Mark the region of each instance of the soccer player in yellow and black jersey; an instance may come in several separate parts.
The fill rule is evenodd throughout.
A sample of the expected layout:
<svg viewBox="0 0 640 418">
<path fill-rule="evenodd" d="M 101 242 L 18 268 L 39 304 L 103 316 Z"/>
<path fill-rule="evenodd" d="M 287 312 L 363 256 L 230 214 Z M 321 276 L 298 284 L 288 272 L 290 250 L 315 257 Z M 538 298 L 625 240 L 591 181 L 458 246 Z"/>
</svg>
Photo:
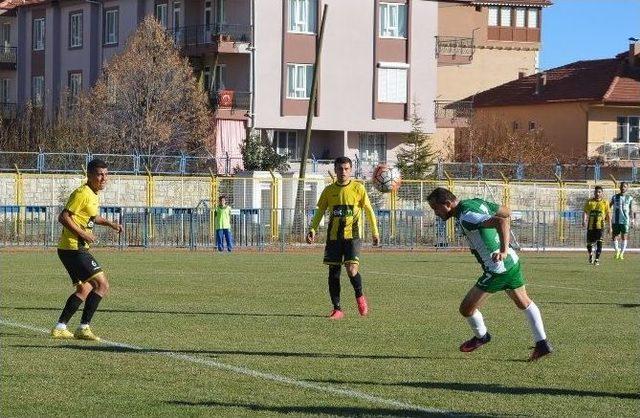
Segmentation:
<svg viewBox="0 0 640 418">
<path fill-rule="evenodd" d="M 587 248 L 589 256 L 589 262 L 599 266 L 599 260 L 602 249 L 602 241 L 603 231 L 605 224 L 605 220 L 608 224 L 608 230 L 611 231 L 611 220 L 609 204 L 603 197 L 603 188 L 597 185 L 594 190 L 594 198 L 590 199 L 585 203 L 582 226 L 587 226 Z M 592 252 L 592 247 L 595 242 L 596 247 L 595 258 Z"/>
<path fill-rule="evenodd" d="M 71 195 L 64 209 L 59 215 L 58 220 L 64 227 L 58 244 L 58 255 L 71 278 L 76 290 L 68 299 L 55 327 L 50 331 L 53 339 L 69 339 L 74 338 L 88 340 L 100 340 L 93 333 L 89 326 L 91 320 L 102 298 L 106 296 L 109 289 L 109 282 L 100 265 L 88 251 L 89 244 L 95 242 L 95 237 L 92 232 L 94 224 L 108 226 L 120 233 L 123 226 L 99 216 L 99 205 L 98 192 L 104 189 L 108 175 L 106 162 L 94 158 L 87 166 L 87 183 L 75 190 Z M 85 303 L 79 327 L 73 334 L 67 328 L 68 322 L 83 302 Z"/>
<path fill-rule="evenodd" d="M 317 210 L 312 220 L 307 237 L 307 242 L 312 244 L 315 240 L 317 228 L 327 209 L 329 210 L 329 220 L 327 230 L 327 237 L 323 262 L 329 266 L 329 276 L 328 280 L 330 297 L 334 308 L 328 318 L 335 320 L 345 317 L 340 305 L 340 277 L 342 264 L 344 264 L 354 290 L 359 313 L 362 317 L 368 314 L 368 306 L 366 298 L 362 291 L 362 279 L 358 271 L 359 265 L 359 254 L 361 239 L 361 231 L 363 219 L 362 212 L 364 211 L 371 225 L 373 246 L 377 246 L 379 242 L 379 234 L 375 216 L 364 185 L 351 179 L 352 163 L 348 157 L 340 157 L 333 161 L 337 179 L 334 183 L 324 188 L 317 204 Z"/>
</svg>

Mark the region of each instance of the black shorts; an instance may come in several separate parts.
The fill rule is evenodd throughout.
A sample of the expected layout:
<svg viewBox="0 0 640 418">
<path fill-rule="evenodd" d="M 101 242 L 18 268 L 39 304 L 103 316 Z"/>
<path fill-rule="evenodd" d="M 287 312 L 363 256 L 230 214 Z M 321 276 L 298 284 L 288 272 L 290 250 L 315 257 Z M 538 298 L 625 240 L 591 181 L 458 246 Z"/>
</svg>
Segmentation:
<svg viewBox="0 0 640 418">
<path fill-rule="evenodd" d="M 58 249 L 57 251 L 60 259 L 67 271 L 74 285 L 81 284 L 88 281 L 98 274 L 102 272 L 102 268 L 90 253 L 85 250 L 70 250 Z"/>
<path fill-rule="evenodd" d="M 593 243 L 598 241 L 602 241 L 603 231 L 603 229 L 592 229 L 587 231 L 587 242 L 589 243 Z"/>
<path fill-rule="evenodd" d="M 359 264 L 360 243 L 360 239 L 345 239 L 343 240 L 331 240 L 326 242 L 323 262 L 324 264 L 333 265 L 350 264 L 352 263 Z"/>
</svg>

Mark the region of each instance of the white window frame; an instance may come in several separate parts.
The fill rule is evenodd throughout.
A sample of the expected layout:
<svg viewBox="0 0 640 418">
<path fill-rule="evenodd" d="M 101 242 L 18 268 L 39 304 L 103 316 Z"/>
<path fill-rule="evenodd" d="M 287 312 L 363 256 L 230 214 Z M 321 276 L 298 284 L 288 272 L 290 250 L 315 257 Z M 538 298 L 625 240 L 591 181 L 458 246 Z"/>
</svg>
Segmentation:
<svg viewBox="0 0 640 418">
<path fill-rule="evenodd" d="M 226 89 L 226 64 L 217 64 L 215 68 L 215 75 L 212 81 L 213 85 L 217 91 Z"/>
<path fill-rule="evenodd" d="M 273 130 L 273 144 L 274 148 L 279 155 L 286 155 L 295 160 L 299 158 L 300 147 L 299 146 L 298 132 L 294 130 Z M 293 151 L 289 146 L 291 139 L 293 142 Z"/>
<path fill-rule="evenodd" d="M 205 66 L 203 70 L 203 87 L 206 92 L 210 92 L 212 88 L 211 67 L 209 66 Z"/>
<path fill-rule="evenodd" d="M 512 26 L 512 8 L 507 6 L 507 7 L 502 6 L 504 7 L 500 7 L 500 21 L 499 23 L 500 27 L 508 27 Z"/>
<path fill-rule="evenodd" d="M 530 28 L 538 28 L 538 24 L 539 16 L 540 9 L 536 8 L 528 8 L 527 11 L 527 27 Z"/>
<path fill-rule="evenodd" d="M 629 115 L 627 116 L 618 116 L 616 120 L 617 122 L 617 127 L 616 142 L 620 143 L 631 144 L 636 144 L 640 143 L 640 115 Z M 637 120 L 638 124 L 635 128 L 638 132 L 638 141 L 631 141 L 631 119 L 633 118 Z M 622 138 L 617 134 L 622 127 Z M 624 122 L 621 126 L 620 119 L 624 119 Z"/>
<path fill-rule="evenodd" d="M 31 97 L 34 107 L 40 107 L 44 106 L 45 94 L 45 83 L 44 76 L 33 76 L 32 78 L 31 93 Z"/>
<path fill-rule="evenodd" d="M 83 12 L 76 12 L 69 15 L 70 20 L 69 27 L 69 48 L 81 48 L 83 45 Z"/>
<path fill-rule="evenodd" d="M 11 24 L 9 23 L 4 23 L 2 26 L 2 33 L 1 31 L 2 39 L 2 46 L 6 47 L 10 47 L 11 45 Z"/>
<path fill-rule="evenodd" d="M 359 156 L 361 160 L 370 160 L 374 163 L 382 162 L 386 162 L 387 154 L 387 137 L 385 133 L 367 132 L 362 132 L 359 136 Z"/>
<path fill-rule="evenodd" d="M 287 98 L 297 100 L 308 100 L 310 97 L 312 85 L 313 69 L 313 64 L 303 64 L 287 63 Z"/>
<path fill-rule="evenodd" d="M 164 29 L 168 29 L 168 10 L 167 3 L 160 3 L 155 5 L 155 17 L 158 22 Z"/>
<path fill-rule="evenodd" d="M 407 39 L 407 5 L 403 3 L 380 3 L 379 10 L 379 36 L 382 38 Z"/>
<path fill-rule="evenodd" d="M 104 44 L 109 45 L 118 44 L 119 20 L 119 9 L 105 10 L 105 15 Z"/>
<path fill-rule="evenodd" d="M 226 7 L 225 0 L 217 0 L 216 5 L 215 21 L 216 23 L 221 25 L 226 23 Z"/>
<path fill-rule="evenodd" d="M 488 26 L 492 27 L 496 27 L 499 26 L 499 7 L 497 6 L 489 6 L 488 9 Z"/>
<path fill-rule="evenodd" d="M 74 98 L 78 96 L 82 90 L 82 72 L 77 72 L 75 73 L 70 73 L 68 83 L 69 83 L 68 87 L 69 97 Z"/>
<path fill-rule="evenodd" d="M 288 32 L 292 33 L 311 34 L 316 34 L 317 6 L 317 0 L 288 0 L 288 11 L 289 17 Z"/>
<path fill-rule="evenodd" d="M 179 1 L 174 1 L 173 4 L 173 26 L 174 30 L 178 30 L 180 28 L 181 10 L 181 2 Z"/>
<path fill-rule="evenodd" d="M 382 62 L 378 64 L 378 82 L 377 101 L 380 103 L 407 103 L 408 81 L 408 77 L 409 65 L 405 63 L 388 63 Z"/>
<path fill-rule="evenodd" d="M 32 45 L 33 51 L 40 51 L 45 49 L 45 29 L 46 31 L 45 22 L 45 18 L 37 18 L 33 20 L 32 37 Z"/>
<path fill-rule="evenodd" d="M 527 9 L 523 7 L 516 7 L 515 10 L 515 27 L 520 28 L 525 28 L 526 26 L 526 19 Z"/>
<path fill-rule="evenodd" d="M 4 79 L 0 79 L 0 103 L 9 103 L 10 91 L 10 79 L 2 78 Z"/>
</svg>

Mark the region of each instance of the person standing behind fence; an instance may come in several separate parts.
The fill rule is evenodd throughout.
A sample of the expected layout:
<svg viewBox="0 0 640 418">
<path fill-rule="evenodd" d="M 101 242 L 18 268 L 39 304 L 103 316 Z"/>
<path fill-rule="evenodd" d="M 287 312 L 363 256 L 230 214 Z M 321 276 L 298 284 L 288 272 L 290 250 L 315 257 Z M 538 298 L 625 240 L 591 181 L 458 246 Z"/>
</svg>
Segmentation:
<svg viewBox="0 0 640 418">
<path fill-rule="evenodd" d="M 620 260 L 624 260 L 624 253 L 627 247 L 627 240 L 630 227 L 635 225 L 635 214 L 633 211 L 633 197 L 627 194 L 628 186 L 627 182 L 620 182 L 620 193 L 615 194 L 612 198 L 610 204 L 610 208 L 612 212 L 612 238 L 615 252 L 614 259 Z M 619 248 L 619 236 L 623 242 Z"/>
<path fill-rule="evenodd" d="M 327 209 L 330 214 L 323 262 L 329 266 L 328 286 L 333 309 L 329 317 L 333 320 L 338 320 L 345 317 L 340 305 L 340 279 L 342 264 L 344 264 L 347 274 L 354 289 L 358 311 L 361 316 L 366 316 L 368 312 L 367 300 L 362 291 L 362 280 L 359 271 L 360 229 L 362 225 L 362 211 L 364 210 L 371 226 L 373 245 L 377 246 L 379 242 L 379 234 L 375 216 L 364 185 L 351 179 L 352 163 L 348 157 L 339 157 L 334 162 L 334 167 L 337 179 L 335 183 L 325 187 L 319 199 L 316 212 L 312 220 L 306 239 L 309 244 L 315 241 L 317 228 Z"/>
<path fill-rule="evenodd" d="M 223 252 L 223 240 L 226 241 L 227 252 L 231 252 L 233 247 L 231 234 L 230 230 L 231 226 L 231 208 L 226 203 L 226 196 L 219 196 L 219 202 L 214 211 L 214 225 L 216 236 L 216 243 L 218 251 Z"/>
<path fill-rule="evenodd" d="M 608 222 L 609 231 L 611 231 L 611 219 L 608 202 L 603 199 L 603 188 L 600 186 L 595 186 L 594 191 L 594 197 L 586 202 L 584 207 L 583 220 L 582 225 L 587 227 L 587 235 L 586 237 L 589 263 L 595 265 L 599 265 L 599 260 L 602 250 L 602 240 L 605 221 Z M 592 250 L 594 242 L 596 245 L 595 258 Z"/>
<path fill-rule="evenodd" d="M 94 224 L 108 226 L 120 233 L 123 226 L 99 216 L 99 203 L 98 192 L 105 188 L 108 176 L 107 165 L 103 160 L 95 159 L 87 165 L 87 183 L 77 189 L 72 193 L 57 220 L 64 226 L 58 245 L 58 255 L 69 275 L 76 290 L 67 300 L 57 324 L 51 331 L 51 337 L 55 339 L 69 339 L 74 338 L 86 340 L 99 340 L 89 326 L 91 320 L 99 304 L 109 291 L 109 282 L 100 265 L 88 251 L 90 243 L 97 241 L 92 231 Z M 84 301 L 84 308 L 79 326 L 74 333 L 68 331 L 67 326 L 68 322 Z"/>
<path fill-rule="evenodd" d="M 435 188 L 426 199 L 436 215 L 445 221 L 452 217 L 456 219 L 458 225 L 468 240 L 471 251 L 481 265 L 484 272 L 468 292 L 460 305 L 459 310 L 470 326 L 474 334 L 472 338 L 462 343 L 459 349 L 463 352 L 471 352 L 492 340 L 479 310 L 490 295 L 499 291 L 504 291 L 514 303 L 524 314 L 530 326 L 534 338 L 535 346 L 528 361 L 534 361 L 553 352 L 552 348 L 547 340 L 542 318 L 539 308 L 528 296 L 525 286 L 525 280 L 521 272 L 519 256 L 509 245 L 510 235 L 510 210 L 493 202 L 477 199 L 460 200 L 451 192 L 444 188 Z"/>
</svg>

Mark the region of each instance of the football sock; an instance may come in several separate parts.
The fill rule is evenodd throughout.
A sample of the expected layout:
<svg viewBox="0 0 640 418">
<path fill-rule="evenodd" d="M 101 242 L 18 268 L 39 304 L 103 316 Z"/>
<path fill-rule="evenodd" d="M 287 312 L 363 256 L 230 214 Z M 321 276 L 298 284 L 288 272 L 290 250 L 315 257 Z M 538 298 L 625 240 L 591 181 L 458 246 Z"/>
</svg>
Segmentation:
<svg viewBox="0 0 640 418">
<path fill-rule="evenodd" d="M 476 338 L 481 338 L 487 333 L 487 329 L 484 322 L 483 317 L 479 310 L 475 310 L 473 314 L 466 318 L 466 319 L 472 330 Z"/>
<path fill-rule="evenodd" d="M 89 324 L 102 298 L 102 297 L 95 292 L 91 291 L 86 300 L 83 312 L 81 319 L 81 324 Z"/>
<path fill-rule="evenodd" d="M 602 251 L 602 241 L 597 241 L 596 243 L 596 247 L 595 258 L 598 259 L 599 259 Z"/>
<path fill-rule="evenodd" d="M 362 288 L 362 282 L 360 273 L 357 273 L 354 277 L 349 276 L 350 281 L 354 289 L 355 293 L 355 297 L 358 298 L 362 296 L 363 295 Z"/>
<path fill-rule="evenodd" d="M 83 302 L 82 298 L 81 300 L 75 293 L 68 298 L 64 308 L 58 320 L 58 323 L 67 324 L 71 318 L 75 313 Z"/>
<path fill-rule="evenodd" d="M 546 339 L 546 335 L 540 311 L 536 304 L 532 300 L 527 308 L 523 310 L 531 328 L 535 343 Z"/>
<path fill-rule="evenodd" d="M 618 240 L 614 240 L 613 243 L 614 249 L 617 253 L 619 250 L 619 245 Z"/>
<path fill-rule="evenodd" d="M 621 252 L 624 253 L 627 247 L 627 244 L 628 240 L 626 239 L 625 238 L 622 242 Z"/>
<path fill-rule="evenodd" d="M 329 266 L 329 276 L 328 281 L 330 298 L 333 305 L 334 309 L 340 309 L 340 280 L 341 266 Z"/>
<path fill-rule="evenodd" d="M 592 244 L 587 244 L 587 246 L 588 254 L 591 255 L 592 253 Z"/>
</svg>

